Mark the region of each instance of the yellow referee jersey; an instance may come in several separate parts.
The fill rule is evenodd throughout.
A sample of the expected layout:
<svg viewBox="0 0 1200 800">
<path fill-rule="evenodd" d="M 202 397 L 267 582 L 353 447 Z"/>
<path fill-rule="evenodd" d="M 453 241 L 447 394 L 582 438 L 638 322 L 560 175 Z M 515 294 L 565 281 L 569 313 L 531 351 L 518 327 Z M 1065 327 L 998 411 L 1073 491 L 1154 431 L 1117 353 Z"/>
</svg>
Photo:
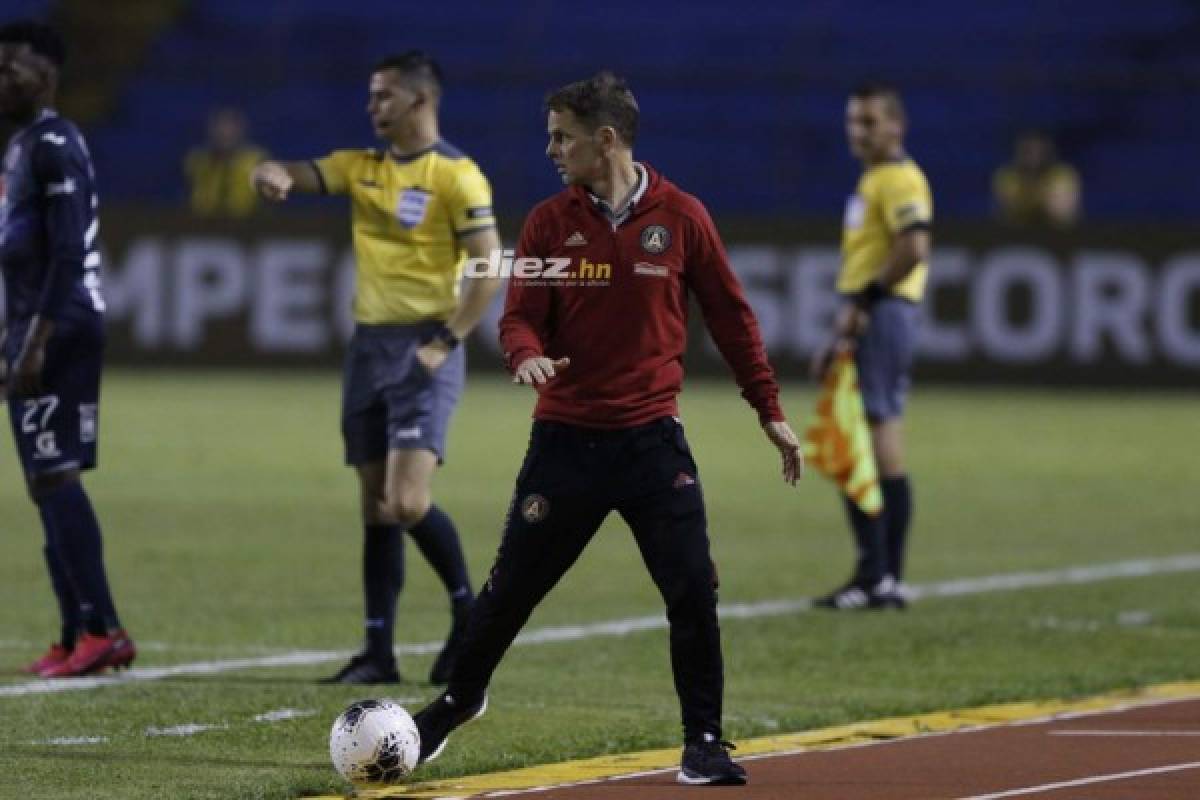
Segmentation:
<svg viewBox="0 0 1200 800">
<path fill-rule="evenodd" d="M 848 200 L 844 217 L 841 253 L 842 263 L 837 283 L 838 292 L 851 293 L 859 291 L 878 276 L 887 258 L 896 235 L 912 229 L 931 225 L 933 217 L 932 195 L 924 174 L 912 160 L 906 159 L 874 165 L 867 169 L 860 179 L 855 194 Z M 922 261 L 891 291 L 895 294 L 920 303 L 927 280 L 928 264 Z"/>
<path fill-rule="evenodd" d="M 352 226 L 357 272 L 354 312 L 356 321 L 367 324 L 409 323 L 432 319 L 446 319 L 457 306 L 459 281 L 466 254 L 459 242 L 462 236 L 495 226 L 490 185 L 476 164 L 450 144 L 440 141 L 431 148 L 404 158 L 376 150 L 339 150 L 313 162 L 326 193 L 349 194 L 352 202 Z"/>
</svg>

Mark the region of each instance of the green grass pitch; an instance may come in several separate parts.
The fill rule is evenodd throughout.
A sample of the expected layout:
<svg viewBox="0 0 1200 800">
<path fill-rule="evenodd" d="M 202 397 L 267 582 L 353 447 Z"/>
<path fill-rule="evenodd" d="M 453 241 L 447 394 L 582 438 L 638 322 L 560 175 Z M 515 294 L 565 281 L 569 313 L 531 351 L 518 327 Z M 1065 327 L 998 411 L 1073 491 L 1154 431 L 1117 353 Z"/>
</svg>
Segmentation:
<svg viewBox="0 0 1200 800">
<path fill-rule="evenodd" d="M 126 623 L 143 648 L 138 667 L 247 658 L 299 650 L 354 650 L 360 641 L 359 530 L 355 478 L 341 465 L 336 374 L 113 372 L 104 387 L 101 469 L 86 479 L 105 529 L 110 576 Z M 1200 613 L 1194 573 L 927 600 L 905 614 L 801 615 L 725 621 L 727 732 L 731 738 L 994 701 L 1078 694 L 1196 676 L 1200 657 Z M 913 398 L 909 431 L 917 502 L 909 578 L 916 583 L 1200 551 L 1194 446 L 1200 435 L 1194 395 L 1137 393 L 1094 394 L 948 390 L 921 385 Z M 327 760 L 327 726 L 347 702 L 372 694 L 392 694 L 414 707 L 435 693 L 424 681 L 431 656 L 404 656 L 400 668 L 410 682 L 388 691 L 316 686 L 335 664 L 249 669 L 57 694 L 0 697 L 0 798 L 280 798 L 345 789 Z M 626 636 L 515 648 L 496 674 L 489 716 L 462 733 L 426 777 L 446 776 L 677 743 L 679 731 L 663 629 Z M 832 488 L 814 473 L 793 490 L 780 480 L 777 459 L 731 382 L 693 382 L 683 396 L 683 417 L 701 470 L 725 603 L 799 598 L 826 590 L 847 576 L 852 548 Z M 460 525 L 476 583 L 490 564 L 528 430 L 531 392 L 484 376 L 472 380 L 452 430 L 448 463 L 437 479 L 435 495 Z M 8 442 L 0 459 L 0 690 L 26 682 L 16 671 L 55 636 L 56 617 L 42 563 L 40 530 Z M 662 613 L 627 530 L 614 518 L 532 619 L 530 628 Z M 448 628 L 448 605 L 429 568 L 410 545 L 408 584 L 401 599 L 397 637 L 402 644 L 439 640 Z M 785 388 L 785 407 L 799 430 L 813 405 L 809 387 Z M 147 731 L 191 724 L 212 727 L 189 736 L 151 736 Z M 308 714 L 272 723 L 254 717 L 284 708 Z M 99 741 L 70 745 L 45 742 L 82 737 Z"/>
</svg>

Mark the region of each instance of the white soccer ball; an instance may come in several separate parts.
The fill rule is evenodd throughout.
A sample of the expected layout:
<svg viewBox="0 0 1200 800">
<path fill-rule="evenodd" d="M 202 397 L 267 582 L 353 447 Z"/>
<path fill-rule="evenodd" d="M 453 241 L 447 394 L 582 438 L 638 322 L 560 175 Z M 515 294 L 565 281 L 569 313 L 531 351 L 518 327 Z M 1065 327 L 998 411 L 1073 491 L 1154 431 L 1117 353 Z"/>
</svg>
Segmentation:
<svg viewBox="0 0 1200 800">
<path fill-rule="evenodd" d="M 330 738 L 330 753 L 334 766 L 341 776 L 356 786 L 394 783 L 408 776 L 417 765 L 420 748 L 419 732 L 412 718 L 406 710 L 393 700 L 384 698 L 358 701 L 346 708 L 333 723 Z"/>
</svg>

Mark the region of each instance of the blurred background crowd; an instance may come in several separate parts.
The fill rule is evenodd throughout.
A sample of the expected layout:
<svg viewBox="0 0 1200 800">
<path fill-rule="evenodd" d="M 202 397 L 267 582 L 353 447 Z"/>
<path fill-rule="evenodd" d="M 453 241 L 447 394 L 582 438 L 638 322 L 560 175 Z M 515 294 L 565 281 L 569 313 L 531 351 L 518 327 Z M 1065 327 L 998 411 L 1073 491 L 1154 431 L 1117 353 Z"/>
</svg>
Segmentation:
<svg viewBox="0 0 1200 800">
<path fill-rule="evenodd" d="M 555 186 L 541 152 L 541 99 L 548 89 L 608 66 L 629 79 L 644 109 L 642 154 L 723 214 L 830 215 L 854 174 L 839 127 L 846 91 L 864 78 L 884 78 L 903 89 L 912 117 L 911 148 L 935 186 L 942 215 L 968 219 L 998 213 L 1010 221 L 1070 221 L 1081 206 L 1091 218 L 1189 219 L 1200 214 L 1200 200 L 1185 164 L 1194 163 L 1200 116 L 1200 10 L 1187 0 L 975 4 L 930 0 L 899 12 L 880 0 L 754 3 L 616 2 L 597 8 L 540 2 L 412 4 L 377 0 L 342 4 L 309 0 L 161 0 L 157 2 L 8 0 L 5 16 L 46 15 L 61 25 L 73 47 L 66 80 L 65 112 L 82 122 L 104 172 L 105 196 L 112 201 L 162 203 L 190 197 L 197 210 L 209 214 L 223 190 L 225 211 L 245 214 L 251 204 L 238 187 L 221 188 L 218 161 L 238 170 L 262 147 L 289 158 L 372 142 L 364 114 L 366 73 L 380 55 L 416 46 L 438 57 L 447 75 L 443 128 L 492 175 L 500 209 L 519 214 Z M 192 188 L 181 181 L 180 159 L 194 147 L 186 165 Z"/>
<path fill-rule="evenodd" d="M 821 264 L 821 287 L 833 279 L 840 215 L 860 169 L 846 149 L 843 122 L 847 91 L 867 79 L 888 81 L 903 91 L 909 114 L 908 148 L 933 187 L 937 219 L 932 290 L 921 347 L 922 371 L 949 364 L 957 377 L 1192 383 L 1190 369 L 1200 363 L 1200 265 L 1191 245 L 1200 203 L 1195 181 L 1200 124 L 1200 6 L 1189 0 L 964 3 L 932 0 L 901 8 L 881 0 L 731 3 L 615 0 L 600 7 L 529 0 L 507 4 L 205 0 L 6 0 L 4 17 L 35 16 L 59 25 L 71 48 L 60 106 L 86 133 L 99 171 L 116 355 L 222 357 L 242 339 L 254 353 L 334 352 L 337 337 L 316 331 L 305 346 L 283 329 L 259 337 L 263 296 L 305 309 L 294 268 L 262 271 L 263 246 L 291 235 L 320 239 L 327 252 L 311 255 L 321 317 L 334 318 L 343 304 L 347 225 L 338 201 L 308 199 L 267 211 L 256 201 L 245 175 L 264 156 L 298 160 L 374 143 L 364 108 L 370 65 L 386 54 L 418 46 L 439 59 L 447 79 L 441 114 L 443 136 L 475 159 L 492 183 L 502 232 L 510 242 L 527 209 L 560 187 L 545 154 L 543 99 L 548 90 L 606 67 L 629 79 L 643 111 L 637 154 L 703 200 L 715 215 L 785 373 L 807 353 L 829 303 L 815 301 L 809 269 Z M 212 236 L 226 229 L 236 252 L 214 248 Z"/>
</svg>

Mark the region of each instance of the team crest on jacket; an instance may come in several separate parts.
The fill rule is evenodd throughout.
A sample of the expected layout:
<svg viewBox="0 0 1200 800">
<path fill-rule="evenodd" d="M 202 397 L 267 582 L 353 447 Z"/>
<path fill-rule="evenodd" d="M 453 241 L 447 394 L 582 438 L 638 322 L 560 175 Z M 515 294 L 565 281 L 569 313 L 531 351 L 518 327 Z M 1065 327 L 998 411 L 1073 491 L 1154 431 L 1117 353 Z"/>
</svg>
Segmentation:
<svg viewBox="0 0 1200 800">
<path fill-rule="evenodd" d="M 432 194 L 425 190 L 418 187 L 411 187 L 401 192 L 396 209 L 396 216 L 401 225 L 408 229 L 416 228 L 425 218 Z"/>
<path fill-rule="evenodd" d="M 650 225 L 643 229 L 640 239 L 642 248 L 648 253 L 657 255 L 668 249 L 671 243 L 671 235 L 669 230 L 663 226 L 655 224 L 656 225 Z"/>
<path fill-rule="evenodd" d="M 523 517 L 528 523 L 533 524 L 540 522 L 547 516 L 550 508 L 548 500 L 543 496 L 539 494 L 530 494 L 524 498 L 521 504 L 521 512 Z"/>
</svg>

